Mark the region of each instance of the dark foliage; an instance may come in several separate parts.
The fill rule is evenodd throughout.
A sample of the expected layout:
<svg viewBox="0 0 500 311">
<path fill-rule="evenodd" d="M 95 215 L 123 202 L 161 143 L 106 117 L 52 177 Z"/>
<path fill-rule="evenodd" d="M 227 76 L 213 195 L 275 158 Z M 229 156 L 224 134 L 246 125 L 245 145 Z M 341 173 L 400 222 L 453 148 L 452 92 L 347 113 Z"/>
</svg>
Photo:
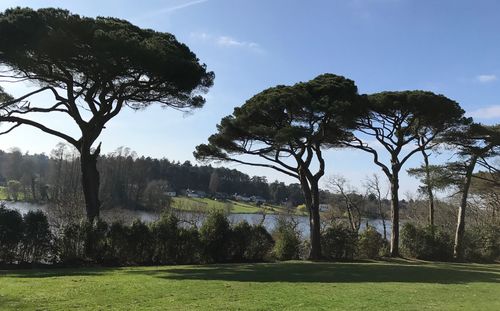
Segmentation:
<svg viewBox="0 0 500 311">
<path fill-rule="evenodd" d="M 106 255 L 104 261 L 109 264 L 123 265 L 130 263 L 130 258 L 132 253 L 129 247 L 130 235 L 130 228 L 122 223 L 116 222 L 111 224 L 107 233 L 107 241 L 108 245 Z"/>
<path fill-rule="evenodd" d="M 17 258 L 17 253 L 19 245 L 23 237 L 23 220 L 21 214 L 17 211 L 9 210 L 4 207 L 0 205 L 0 262 L 9 263 L 13 263 Z"/>
<path fill-rule="evenodd" d="M 438 228 L 429 226 L 423 227 L 417 227 L 410 223 L 406 223 L 403 227 L 401 233 L 401 241 L 404 254 L 409 257 L 414 258 L 428 260 L 448 261 L 453 259 L 453 242 L 451 236 Z"/>
<path fill-rule="evenodd" d="M 139 220 L 135 220 L 130 227 L 128 231 L 129 235 L 128 238 L 128 242 L 129 264 L 135 264 L 140 265 L 149 264 L 152 262 L 153 252 L 154 251 L 153 236 L 150 229 L 147 224 Z"/>
<path fill-rule="evenodd" d="M 379 258 L 381 254 L 380 254 L 383 248 L 387 241 L 385 241 L 380 233 L 376 231 L 376 229 L 372 227 L 368 227 L 368 228 L 360 233 L 358 237 L 358 243 L 357 256 L 360 258 L 365 258 L 372 259 Z"/>
<path fill-rule="evenodd" d="M 227 262 L 230 260 L 231 236 L 231 230 L 230 225 L 225 215 L 220 212 L 211 212 L 208 216 L 200 229 L 200 238 L 202 245 L 203 251 L 202 253 L 204 262 Z"/>
<path fill-rule="evenodd" d="M 357 233 L 352 231 L 346 227 L 340 226 L 331 226 L 324 231 L 322 235 L 322 240 L 323 254 L 326 259 L 335 260 L 352 260 L 356 254 L 357 246 Z"/>
<path fill-rule="evenodd" d="M 300 258 L 301 248 L 301 242 L 300 235 L 296 227 L 295 223 L 284 218 L 279 219 L 276 227 L 273 233 L 275 244 L 273 250 L 273 255 L 276 259 L 281 260 L 291 260 Z"/>
<path fill-rule="evenodd" d="M 466 231 L 464 245 L 464 259 L 469 261 L 490 262 L 500 259 L 500 225 L 491 224 L 480 227 L 474 227 Z"/>
<path fill-rule="evenodd" d="M 231 257 L 233 262 L 255 262 L 264 261 L 270 253 L 274 245 L 274 241 L 272 237 L 262 225 L 251 225 L 244 221 L 239 223 L 232 228 L 231 247 Z"/>
<path fill-rule="evenodd" d="M 24 233 L 22 239 L 22 246 L 21 251 L 22 257 L 22 261 L 30 263 L 35 263 L 43 261 L 51 261 L 52 242 L 53 238 L 46 215 L 41 211 L 30 211 L 23 217 L 24 225 Z"/>
</svg>

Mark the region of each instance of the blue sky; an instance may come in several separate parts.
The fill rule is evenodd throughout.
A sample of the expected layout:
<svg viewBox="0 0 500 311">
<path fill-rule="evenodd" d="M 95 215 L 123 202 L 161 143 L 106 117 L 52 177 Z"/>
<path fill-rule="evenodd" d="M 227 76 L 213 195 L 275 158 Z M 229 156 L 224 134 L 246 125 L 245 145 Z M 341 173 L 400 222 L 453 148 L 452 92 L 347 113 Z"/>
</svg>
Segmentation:
<svg viewBox="0 0 500 311">
<path fill-rule="evenodd" d="M 85 16 L 110 16 L 124 18 L 140 26 L 172 33 L 182 42 L 186 43 L 216 75 L 215 85 L 207 96 L 207 103 L 204 108 L 187 114 L 154 106 L 140 112 L 124 111 L 108 125 L 101 138 L 104 152 L 110 152 L 120 146 L 128 146 L 139 154 L 182 161 L 193 160 L 192 153 L 195 146 L 206 141 L 220 119 L 253 95 L 271 86 L 309 80 L 322 73 L 329 72 L 342 75 L 355 80 L 361 93 L 370 93 L 387 90 L 424 89 L 443 94 L 459 102 L 466 111 L 478 121 L 489 124 L 500 122 L 500 2 L 492 0 L 463 1 L 401 0 L 322 0 L 314 1 L 282 0 L 214 0 L 112 1 L 2 0 L 0 4 L 1 10 L 14 6 L 45 7 L 61 7 Z M 327 174 L 343 174 L 357 185 L 369 174 L 380 170 L 372 164 L 370 156 L 357 151 L 330 151 L 327 156 Z M 9 135 L 0 137 L 0 150 L 18 146 L 24 151 L 48 153 L 59 140 L 35 130 L 22 127 Z M 277 179 L 289 182 L 293 180 L 269 170 L 227 165 L 251 174 L 267 176 L 271 180 Z M 71 132 L 77 131 L 70 120 L 52 116 L 44 119 L 55 127 Z M 418 183 L 407 177 L 402 177 L 402 193 L 415 190 Z M 16 96 L 26 90 L 26 86 L 6 86 Z M 416 166 L 420 161 L 417 155 L 407 166 Z M 41 96 L 38 100 L 51 100 Z"/>
</svg>

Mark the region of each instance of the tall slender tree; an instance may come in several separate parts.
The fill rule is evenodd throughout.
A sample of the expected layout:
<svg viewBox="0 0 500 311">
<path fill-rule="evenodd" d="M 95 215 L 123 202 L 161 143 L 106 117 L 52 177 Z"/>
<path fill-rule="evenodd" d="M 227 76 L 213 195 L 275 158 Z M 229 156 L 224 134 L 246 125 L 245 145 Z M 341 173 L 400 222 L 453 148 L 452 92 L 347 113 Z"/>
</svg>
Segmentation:
<svg viewBox="0 0 500 311">
<path fill-rule="evenodd" d="M 374 195 L 376 202 L 379 217 L 382 222 L 383 232 L 383 236 L 385 242 L 387 238 L 386 213 L 384 211 L 383 200 L 387 198 L 388 192 L 385 192 L 385 195 L 382 195 L 382 184 L 381 186 L 379 175 L 375 174 L 374 173 L 371 177 L 367 177 L 364 185 L 367 190 L 369 194 Z"/>
<path fill-rule="evenodd" d="M 317 259 L 321 257 L 319 199 L 319 181 L 325 171 L 325 161 L 323 157 L 323 150 L 334 146 L 351 135 L 348 129 L 354 126 L 354 119 L 362 112 L 362 105 L 358 105 L 359 97 L 354 82 L 343 77 L 325 73 L 308 82 L 298 83 L 292 86 L 278 86 L 265 90 L 251 98 L 243 105 L 235 109 L 232 115 L 223 118 L 217 128 L 217 133 L 211 136 L 208 143 L 197 146 L 194 155 L 198 160 L 208 160 L 229 161 L 254 166 L 270 168 L 299 180 L 305 200 L 305 204 L 309 212 L 311 246 L 310 259 Z"/>
<path fill-rule="evenodd" d="M 463 259 L 464 251 L 463 246 L 463 242 L 465 230 L 465 223 L 469 192 L 471 187 L 471 182 L 474 177 L 480 178 L 482 177 L 473 173 L 478 166 L 494 172 L 500 170 L 491 165 L 489 159 L 500 156 L 500 125 L 490 126 L 485 126 L 475 123 L 468 126 L 463 126 L 449 132 L 443 139 L 450 147 L 456 150 L 461 159 L 460 161 L 453 162 L 446 164 L 448 183 L 457 186 L 461 194 L 454 245 L 453 257 L 458 260 Z"/>
<path fill-rule="evenodd" d="M 405 91 L 401 92 L 385 92 L 369 95 L 367 99 L 370 114 L 360 117 L 358 124 L 358 129 L 353 140 L 345 142 L 346 145 L 372 154 L 374 163 L 380 167 L 389 180 L 391 187 L 391 216 L 392 226 L 390 252 L 393 257 L 399 256 L 399 174 L 404 164 L 416 153 L 433 146 L 435 138 L 455 125 L 465 121 L 463 117 L 464 112 L 457 103 L 441 95 L 437 95 L 431 92 L 419 91 Z M 422 144 L 418 144 L 419 138 L 424 135 L 427 137 Z"/>
<path fill-rule="evenodd" d="M 407 173 L 411 176 L 418 178 L 422 184 L 419 188 L 419 192 L 420 192 L 427 196 L 428 202 L 428 222 L 432 232 L 434 232 L 435 220 L 435 194 L 437 191 L 441 191 L 449 187 L 449 184 L 446 178 L 446 169 L 441 165 L 432 165 L 429 161 L 429 155 L 425 150 L 421 153 L 425 154 L 424 158 L 424 162 L 420 167 L 407 169 Z"/>
<path fill-rule="evenodd" d="M 60 138 L 77 148 L 80 154 L 83 190 L 86 204 L 87 217 L 91 220 L 99 216 L 99 174 L 96 163 L 100 153 L 100 144 L 95 143 L 107 123 L 125 107 L 137 110 L 156 103 L 178 109 L 184 109 L 202 107 L 205 101 L 201 95 L 213 84 L 214 74 L 207 71 L 206 67 L 186 45 L 179 43 L 172 34 L 139 28 L 124 20 L 104 17 L 91 18 L 81 17 L 64 10 L 51 8 L 35 10 L 27 8 L 14 8 L 0 14 L 0 52 L 1 78 L 12 83 L 31 82 L 33 89 L 20 97 L 2 102 L 0 109 L 0 121 L 13 124 L 5 133 L 21 125 L 30 126 Z M 45 123 L 37 121 L 35 115 L 46 113 L 53 115 L 60 114 L 70 118 L 77 126 L 81 133 L 74 137 Z M 52 95 L 54 101 L 48 105 L 31 97 L 46 92 Z"/>
</svg>

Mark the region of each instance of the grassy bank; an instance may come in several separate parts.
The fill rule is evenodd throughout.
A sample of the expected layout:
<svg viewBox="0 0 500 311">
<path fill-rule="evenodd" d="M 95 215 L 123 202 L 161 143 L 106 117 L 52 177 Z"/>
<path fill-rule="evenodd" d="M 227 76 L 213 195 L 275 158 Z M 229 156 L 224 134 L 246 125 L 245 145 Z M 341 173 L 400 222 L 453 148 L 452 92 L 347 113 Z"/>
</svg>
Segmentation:
<svg viewBox="0 0 500 311">
<path fill-rule="evenodd" d="M 268 204 L 264 204 L 260 206 L 254 204 L 229 200 L 230 201 L 218 201 L 207 198 L 174 197 L 172 201 L 172 207 L 179 210 L 190 211 L 207 211 L 211 210 L 230 211 L 231 213 L 252 214 L 262 213 L 264 211 L 269 214 L 276 214 L 283 213 L 284 211 L 283 207 Z"/>
<path fill-rule="evenodd" d="M 425 263 L 324 263 L 288 262 L 283 263 L 236 265 L 144 267 L 124 268 L 92 268 L 45 270 L 0 271 L 0 310 L 252 310 L 412 310 L 500 310 L 500 265 Z"/>
<path fill-rule="evenodd" d="M 7 188 L 2 186 L 0 186 L 0 201 L 7 200 L 8 196 L 7 192 Z"/>
</svg>

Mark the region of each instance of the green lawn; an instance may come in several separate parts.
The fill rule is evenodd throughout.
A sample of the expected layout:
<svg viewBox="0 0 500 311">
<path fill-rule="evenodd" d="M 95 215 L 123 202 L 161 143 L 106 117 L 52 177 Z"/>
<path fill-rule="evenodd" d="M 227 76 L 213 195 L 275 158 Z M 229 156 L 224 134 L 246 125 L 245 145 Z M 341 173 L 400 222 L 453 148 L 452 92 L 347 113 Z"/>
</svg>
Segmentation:
<svg viewBox="0 0 500 311">
<path fill-rule="evenodd" d="M 99 268 L 15 271 L 0 271 L 0 310 L 248 310 L 494 310 L 500 310 L 500 265 L 405 263 L 374 262 L 370 263 L 326 263 L 289 262 L 283 263 L 236 265 L 142 267 L 126 268 Z"/>
<path fill-rule="evenodd" d="M 271 205 L 264 205 L 261 207 L 254 205 L 256 204 L 233 201 L 229 201 L 225 202 L 213 200 L 208 198 L 197 198 L 179 197 L 175 197 L 172 201 L 172 207 L 176 209 L 189 211 L 198 210 L 198 211 L 203 210 L 220 210 L 224 211 L 229 207 L 231 207 L 231 213 L 253 214 L 262 212 L 264 207 L 267 213 L 278 213 L 284 209 L 277 206 Z"/>
</svg>

